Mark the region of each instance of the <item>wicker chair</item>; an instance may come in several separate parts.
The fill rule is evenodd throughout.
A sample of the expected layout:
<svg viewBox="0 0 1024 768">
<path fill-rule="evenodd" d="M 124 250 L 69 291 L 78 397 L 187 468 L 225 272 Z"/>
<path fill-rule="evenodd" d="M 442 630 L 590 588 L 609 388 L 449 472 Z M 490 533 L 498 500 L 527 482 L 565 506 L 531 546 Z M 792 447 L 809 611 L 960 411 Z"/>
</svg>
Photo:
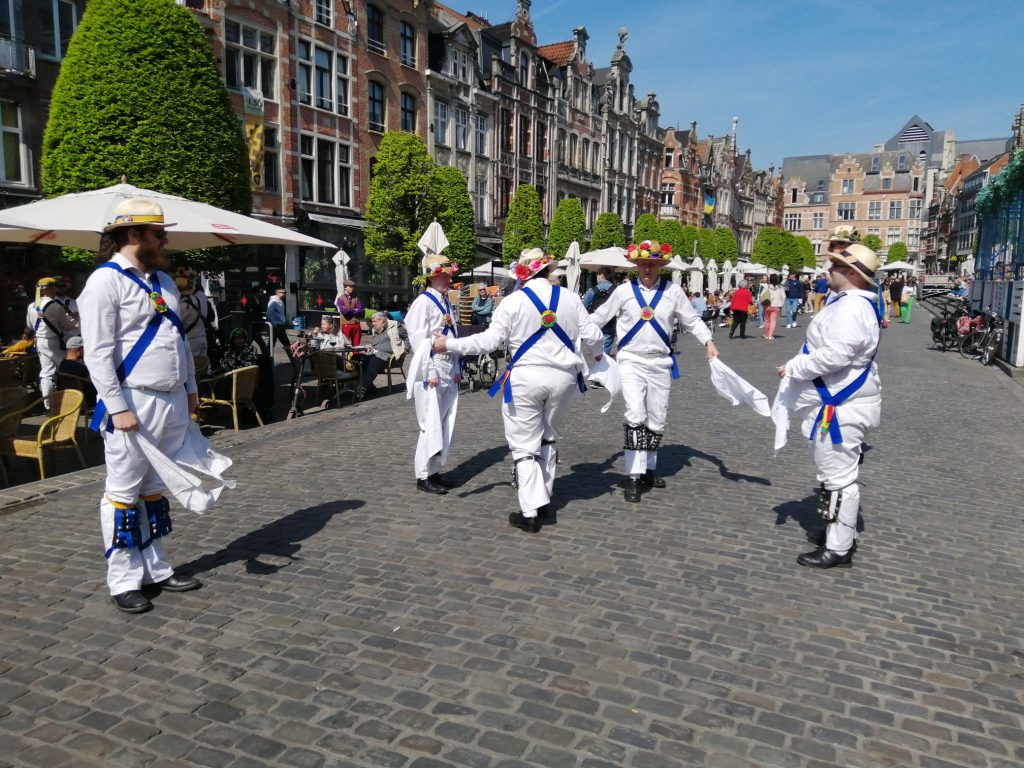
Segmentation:
<svg viewBox="0 0 1024 768">
<path fill-rule="evenodd" d="M 342 386 L 350 382 L 359 382 L 361 378 L 361 367 L 353 360 L 354 371 L 350 372 L 337 370 L 339 357 L 334 352 L 317 352 L 310 357 L 314 375 L 317 377 L 317 399 L 319 400 L 322 389 L 327 388 L 333 390 L 335 402 L 341 408 L 341 394 L 350 394 L 355 398 L 355 389 Z"/>
<path fill-rule="evenodd" d="M 59 390 L 50 394 L 51 413 L 55 414 L 44 421 L 33 438 L 23 438 L 18 436 L 22 418 L 39 405 L 39 401 L 0 419 L 0 456 L 5 458 L 10 456 L 37 459 L 41 478 L 45 479 L 45 456 L 47 451 L 62 448 L 73 448 L 83 469 L 85 463 L 76 440 L 77 425 L 84 399 L 83 394 L 76 390 Z"/>
<path fill-rule="evenodd" d="M 210 364 L 210 358 L 205 355 L 193 355 L 195 376 L 198 378 L 205 375 L 209 372 Z"/>
<path fill-rule="evenodd" d="M 387 379 L 389 393 L 392 389 L 392 372 L 397 371 L 402 377 L 402 381 L 406 382 L 406 377 L 404 369 L 406 359 L 408 355 L 407 349 L 400 356 L 391 355 L 384 369 Z"/>
<path fill-rule="evenodd" d="M 90 380 L 68 372 L 59 372 L 58 379 L 58 385 L 61 390 L 76 390 L 82 392 L 85 396 L 82 410 L 84 433 L 83 443 L 88 447 L 90 431 L 89 427 L 96 404 L 95 390 Z"/>
<path fill-rule="evenodd" d="M 229 407 L 232 413 L 234 430 L 239 432 L 238 407 L 244 406 L 253 412 L 259 425 L 264 426 L 263 422 L 253 400 L 253 396 L 259 377 L 259 366 L 248 366 L 227 372 L 216 377 L 199 382 L 200 387 L 209 386 L 209 396 L 205 396 L 200 393 L 199 400 L 199 409 L 216 405 L 223 405 Z M 216 391 L 218 383 L 223 381 L 230 382 L 230 397 L 219 397 Z"/>
</svg>

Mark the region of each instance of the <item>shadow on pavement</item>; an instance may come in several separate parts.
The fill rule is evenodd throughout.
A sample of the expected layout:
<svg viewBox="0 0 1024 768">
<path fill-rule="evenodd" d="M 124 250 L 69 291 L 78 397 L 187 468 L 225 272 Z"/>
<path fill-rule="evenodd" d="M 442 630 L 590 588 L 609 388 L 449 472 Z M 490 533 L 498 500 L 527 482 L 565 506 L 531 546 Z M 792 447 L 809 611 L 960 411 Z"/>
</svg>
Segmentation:
<svg viewBox="0 0 1024 768">
<path fill-rule="evenodd" d="M 780 526 L 785 525 L 787 520 L 791 519 L 798 523 L 806 534 L 816 534 L 824 528 L 824 522 L 817 512 L 817 505 L 819 497 L 818 493 L 812 493 L 802 499 L 784 502 L 772 509 L 776 514 L 775 525 Z"/>
<path fill-rule="evenodd" d="M 508 447 L 502 444 L 480 452 L 465 460 L 457 466 L 444 470 L 443 475 L 462 483 L 468 478 L 479 475 L 494 465 L 502 462 L 509 453 Z M 462 495 L 471 495 L 482 491 L 475 490 Z"/>
<path fill-rule="evenodd" d="M 691 465 L 691 459 L 695 458 L 704 460 L 716 466 L 720 474 L 724 479 L 734 482 L 748 482 L 768 486 L 772 484 L 769 479 L 760 476 L 744 474 L 730 470 L 724 461 L 715 456 L 703 452 L 691 447 L 682 445 L 670 445 L 659 449 L 658 454 L 658 466 L 657 473 L 665 478 L 670 477 L 684 468 Z"/>
<path fill-rule="evenodd" d="M 244 561 L 247 573 L 262 574 L 273 574 L 285 566 L 264 563 L 259 560 L 262 555 L 287 558 L 290 562 L 298 559 L 297 554 L 301 549 L 301 542 L 320 532 L 333 516 L 362 507 L 366 503 L 360 500 L 339 500 L 297 510 L 258 529 L 245 534 L 218 551 L 180 565 L 175 571 L 196 575 L 209 571 L 230 563 Z"/>
</svg>

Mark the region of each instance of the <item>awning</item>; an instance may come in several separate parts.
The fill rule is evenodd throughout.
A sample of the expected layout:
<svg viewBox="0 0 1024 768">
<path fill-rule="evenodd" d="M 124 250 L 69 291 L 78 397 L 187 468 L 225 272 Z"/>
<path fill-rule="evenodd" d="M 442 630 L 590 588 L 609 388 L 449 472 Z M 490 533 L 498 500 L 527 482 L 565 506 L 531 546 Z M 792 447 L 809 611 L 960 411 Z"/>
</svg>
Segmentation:
<svg viewBox="0 0 1024 768">
<path fill-rule="evenodd" d="M 365 228 L 366 224 L 365 220 L 342 217 L 331 216 L 323 214 L 308 213 L 308 218 L 313 221 L 340 226 L 353 227 L 361 229 Z"/>
</svg>

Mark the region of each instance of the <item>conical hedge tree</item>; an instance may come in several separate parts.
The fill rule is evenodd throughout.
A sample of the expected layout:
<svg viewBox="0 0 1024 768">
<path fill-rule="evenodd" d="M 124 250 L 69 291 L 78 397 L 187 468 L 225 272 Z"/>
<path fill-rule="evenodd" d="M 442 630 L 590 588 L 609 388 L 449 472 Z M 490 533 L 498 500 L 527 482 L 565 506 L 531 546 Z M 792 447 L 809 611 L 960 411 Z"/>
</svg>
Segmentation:
<svg viewBox="0 0 1024 768">
<path fill-rule="evenodd" d="M 658 240 L 660 227 L 657 219 L 653 214 L 645 213 L 638 217 L 634 227 L 632 242 L 639 244 L 644 241 L 654 241 Z"/>
<path fill-rule="evenodd" d="M 42 185 L 47 197 L 96 189 L 118 183 L 124 175 L 133 185 L 179 195 L 248 215 L 252 208 L 247 152 L 242 133 L 204 33 L 191 11 L 168 0 L 90 0 L 63 62 L 53 93 L 42 149 Z M 239 249 L 220 248 L 184 254 L 179 260 L 206 270 L 219 270 L 232 266 Z M 92 261 L 92 253 L 65 251 L 66 257 L 74 261 Z"/>
<path fill-rule="evenodd" d="M 472 268 L 475 260 L 476 247 L 475 228 L 475 214 L 468 190 L 467 179 L 461 170 L 452 166 L 439 166 L 434 169 L 428 185 L 426 198 L 424 204 L 425 214 L 421 219 L 421 225 L 427 226 L 435 218 L 442 227 L 449 242 L 449 247 L 445 251 L 451 260 L 467 268 Z"/>
<path fill-rule="evenodd" d="M 556 209 L 550 228 L 548 242 L 548 251 L 559 259 L 565 256 L 566 252 L 573 241 L 577 241 L 580 245 L 582 250 L 586 250 L 585 236 L 586 234 L 585 217 L 582 205 L 578 198 L 567 197 L 560 201 Z"/>
<path fill-rule="evenodd" d="M 594 225 L 593 235 L 590 247 L 593 251 L 614 246 L 621 247 L 626 247 L 626 239 L 623 225 L 619 216 L 614 212 L 604 212 L 599 215 Z"/>
<path fill-rule="evenodd" d="M 532 185 L 524 184 L 517 188 L 511 201 L 506 219 L 503 240 L 503 259 L 507 265 L 520 257 L 522 251 L 529 248 L 544 246 L 544 228 L 542 206 L 537 190 Z"/>
</svg>

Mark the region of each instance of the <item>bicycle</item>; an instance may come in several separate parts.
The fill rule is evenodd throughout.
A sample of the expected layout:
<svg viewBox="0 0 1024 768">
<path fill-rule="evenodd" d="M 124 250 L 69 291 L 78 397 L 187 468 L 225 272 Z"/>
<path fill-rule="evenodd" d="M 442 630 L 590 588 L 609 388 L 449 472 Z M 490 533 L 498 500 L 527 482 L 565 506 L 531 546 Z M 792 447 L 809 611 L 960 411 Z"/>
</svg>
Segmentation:
<svg viewBox="0 0 1024 768">
<path fill-rule="evenodd" d="M 950 348 L 959 348 L 962 336 L 970 330 L 961 331 L 962 320 L 970 318 L 970 312 L 966 299 L 961 299 L 953 309 L 943 308 L 941 317 L 933 317 L 931 321 L 931 327 L 933 342 L 943 353 Z"/>
<path fill-rule="evenodd" d="M 477 389 L 486 389 L 493 384 L 497 376 L 497 369 L 498 351 L 465 358 L 463 362 L 463 378 L 468 384 L 470 391 Z"/>
<path fill-rule="evenodd" d="M 967 359 L 980 359 L 983 365 L 990 364 L 996 352 L 1001 346 L 1003 331 L 1003 319 L 997 314 L 987 309 L 982 318 L 983 322 L 979 327 L 963 336 L 960 343 L 960 354 Z"/>
</svg>

